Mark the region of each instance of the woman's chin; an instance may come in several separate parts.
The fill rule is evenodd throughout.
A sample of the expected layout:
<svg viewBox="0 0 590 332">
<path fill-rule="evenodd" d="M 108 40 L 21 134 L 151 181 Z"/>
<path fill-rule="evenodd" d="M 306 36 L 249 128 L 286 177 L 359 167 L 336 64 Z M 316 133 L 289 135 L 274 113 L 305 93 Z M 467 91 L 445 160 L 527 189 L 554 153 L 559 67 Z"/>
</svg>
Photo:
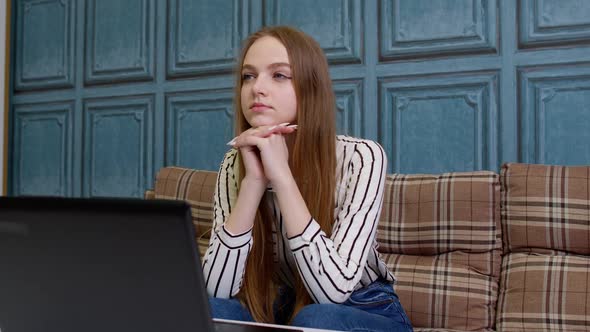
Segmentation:
<svg viewBox="0 0 590 332">
<path fill-rule="evenodd" d="M 266 120 L 262 121 L 249 121 L 249 124 L 254 128 L 265 126 L 272 126 L 277 125 L 280 123 L 278 122 L 269 120 Z"/>
</svg>

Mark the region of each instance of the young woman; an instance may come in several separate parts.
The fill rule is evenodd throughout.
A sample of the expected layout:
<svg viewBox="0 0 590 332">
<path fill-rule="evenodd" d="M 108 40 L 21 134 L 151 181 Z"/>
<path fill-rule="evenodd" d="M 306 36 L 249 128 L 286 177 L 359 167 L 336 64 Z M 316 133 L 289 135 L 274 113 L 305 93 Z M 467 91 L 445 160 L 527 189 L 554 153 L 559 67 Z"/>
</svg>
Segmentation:
<svg viewBox="0 0 590 332">
<path fill-rule="evenodd" d="M 203 265 L 213 316 L 219 318 L 290 324 L 298 326 L 340 330 L 411 331 L 412 327 L 392 287 L 395 279 L 377 253 L 375 235 L 382 202 L 386 170 L 386 157 L 382 148 L 374 141 L 335 135 L 335 101 L 326 59 L 318 43 L 300 31 L 289 27 L 269 27 L 256 32 L 247 39 L 238 63 L 235 108 L 237 137 L 229 143 L 233 148 L 225 155 L 218 174 L 214 205 L 214 227 Z"/>
</svg>

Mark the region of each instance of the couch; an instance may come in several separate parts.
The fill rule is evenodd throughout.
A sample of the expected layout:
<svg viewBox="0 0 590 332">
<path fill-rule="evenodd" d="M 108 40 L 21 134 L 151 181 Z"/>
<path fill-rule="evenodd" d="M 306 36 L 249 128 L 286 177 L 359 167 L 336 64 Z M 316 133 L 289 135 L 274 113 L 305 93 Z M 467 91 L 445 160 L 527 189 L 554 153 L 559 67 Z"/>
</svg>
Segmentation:
<svg viewBox="0 0 590 332">
<path fill-rule="evenodd" d="M 397 278 L 396 290 L 407 313 L 417 331 L 590 331 L 590 167 L 574 167 L 505 163 L 499 174 L 489 171 L 461 172 L 437 174 L 388 174 L 377 237 L 380 253 Z M 191 206 L 201 256 L 208 245 L 212 215 L 212 200 L 216 177 L 214 172 L 166 166 L 158 172 L 153 190 L 146 191 L 146 198 L 186 200 Z"/>
</svg>

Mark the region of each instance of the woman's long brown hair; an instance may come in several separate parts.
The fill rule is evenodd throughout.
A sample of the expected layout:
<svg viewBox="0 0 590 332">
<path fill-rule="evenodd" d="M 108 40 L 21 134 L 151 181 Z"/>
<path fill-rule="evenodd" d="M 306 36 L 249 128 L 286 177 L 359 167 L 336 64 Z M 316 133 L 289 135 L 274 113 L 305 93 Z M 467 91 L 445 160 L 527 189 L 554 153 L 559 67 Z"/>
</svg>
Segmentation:
<svg viewBox="0 0 590 332">
<path fill-rule="evenodd" d="M 291 67 L 292 80 L 297 100 L 297 131 L 289 161 L 292 173 L 309 211 L 325 233 L 330 236 L 334 219 L 334 202 L 336 162 L 335 147 L 335 99 L 329 74 L 328 64 L 322 49 L 316 41 L 299 30 L 285 26 L 265 27 L 251 36 L 245 41 L 237 66 L 237 73 L 235 93 L 235 104 L 236 134 L 238 135 L 250 127 L 243 114 L 241 107 L 242 67 L 246 53 L 253 43 L 261 37 L 268 36 L 275 38 L 283 44 L 287 50 Z M 271 224 L 273 217 L 269 206 L 270 202 L 265 194 L 259 205 L 253 228 L 253 245 L 246 266 L 242 287 L 238 297 L 243 301 L 256 321 L 274 323 L 273 303 L 277 295 L 277 281 L 273 279 L 274 271 L 272 233 Z M 296 300 L 291 318 L 305 305 L 313 302 L 298 273 L 294 274 Z M 240 159 L 239 184 L 245 175 L 244 166 Z"/>
</svg>

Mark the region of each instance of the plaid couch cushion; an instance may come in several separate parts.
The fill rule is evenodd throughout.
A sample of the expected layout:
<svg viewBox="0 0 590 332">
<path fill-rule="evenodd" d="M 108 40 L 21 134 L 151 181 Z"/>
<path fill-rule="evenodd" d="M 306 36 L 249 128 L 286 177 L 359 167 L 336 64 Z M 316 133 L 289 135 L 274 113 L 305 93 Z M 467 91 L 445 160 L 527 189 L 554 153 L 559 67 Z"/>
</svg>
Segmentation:
<svg viewBox="0 0 590 332">
<path fill-rule="evenodd" d="M 498 270 L 499 262 L 499 255 L 498 251 L 475 254 L 470 254 L 458 251 L 450 253 L 432 256 L 421 256 L 390 254 L 385 254 L 384 258 L 388 266 L 397 278 L 395 289 L 403 306 L 414 326 L 418 328 L 442 328 L 466 331 L 491 330 L 495 323 L 495 315 L 498 286 L 498 278 L 491 273 Z"/>
<path fill-rule="evenodd" d="M 497 327 L 499 331 L 588 331 L 590 327 L 590 258 L 586 257 L 567 254 L 555 255 L 547 255 L 523 253 L 512 253 L 504 257 L 502 265 L 501 288 L 498 303 Z"/>
<path fill-rule="evenodd" d="M 438 175 L 407 175 L 391 174 L 387 176 L 383 208 L 378 228 L 377 241 L 389 267 L 397 278 L 396 291 L 414 326 L 421 328 L 438 328 L 462 330 L 490 330 L 494 328 L 500 266 L 501 243 L 500 222 L 500 190 L 499 177 L 496 173 L 485 171 L 446 173 Z"/>
<path fill-rule="evenodd" d="M 417 255 L 434 255 L 459 250 L 470 252 L 484 252 L 501 248 L 500 232 L 499 193 L 500 188 L 498 174 L 487 171 L 474 172 L 446 173 L 438 175 L 409 175 L 391 174 L 387 176 L 384 197 L 384 202 L 379 224 L 377 237 L 381 252 Z"/>
<path fill-rule="evenodd" d="M 501 174 L 502 180 L 502 208 L 504 252 L 527 252 L 542 249 L 556 250 L 585 255 L 590 255 L 590 167 L 578 167 L 554 166 L 527 164 L 507 163 L 502 166 Z"/>
<path fill-rule="evenodd" d="M 161 199 L 184 200 L 191 205 L 192 216 L 196 234 L 199 239 L 203 238 L 208 240 L 212 226 L 213 210 L 213 198 L 217 174 L 217 172 L 199 170 L 176 167 L 164 167 L 157 173 L 153 198 Z"/>
</svg>

